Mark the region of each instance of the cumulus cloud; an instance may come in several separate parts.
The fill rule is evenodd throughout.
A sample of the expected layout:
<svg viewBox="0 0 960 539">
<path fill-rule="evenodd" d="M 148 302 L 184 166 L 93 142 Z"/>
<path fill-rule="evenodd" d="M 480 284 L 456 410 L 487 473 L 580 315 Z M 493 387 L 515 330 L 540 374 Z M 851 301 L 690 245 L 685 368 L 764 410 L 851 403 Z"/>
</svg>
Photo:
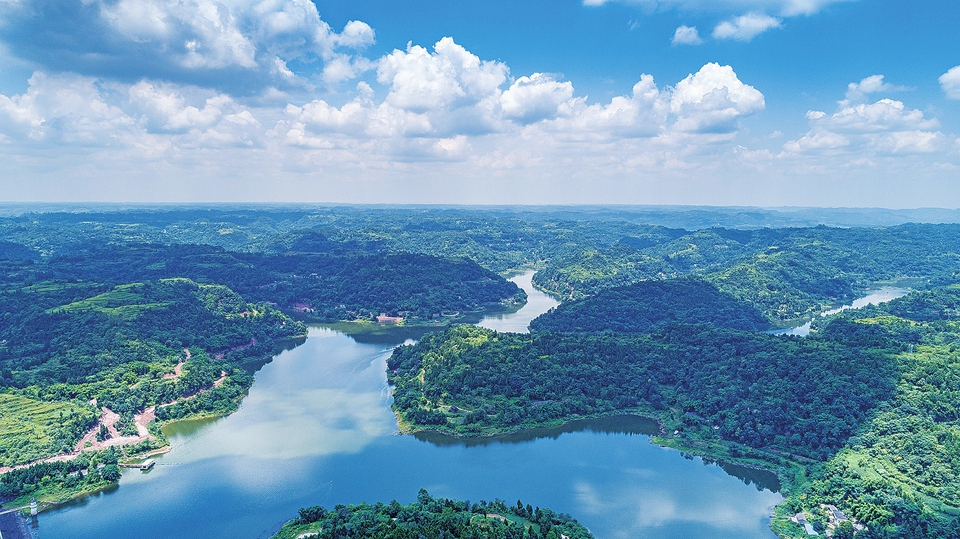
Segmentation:
<svg viewBox="0 0 960 539">
<path fill-rule="evenodd" d="M 621 3 L 639 5 L 650 10 L 661 9 L 680 9 L 688 11 L 712 12 L 723 11 L 738 11 L 745 8 L 768 12 L 773 12 L 786 17 L 801 15 L 812 15 L 833 4 L 856 0 L 583 0 L 585 6 L 601 6 L 608 3 Z"/>
<path fill-rule="evenodd" d="M 451 107 L 474 106 L 499 93 L 499 87 L 505 82 L 508 70 L 504 64 L 492 61 L 483 61 L 446 36 L 436 43 L 432 53 L 420 46 L 409 46 L 406 51 L 396 50 L 381 59 L 377 69 L 377 80 L 391 89 L 385 101 L 396 107 L 420 112 Z"/>
<path fill-rule="evenodd" d="M 729 139 L 737 132 L 740 118 L 764 109 L 763 94 L 740 81 L 731 67 L 709 63 L 671 88 L 659 89 L 651 75 L 642 75 L 630 95 L 616 96 L 606 103 L 588 104 L 585 97 L 576 95 L 573 83 L 540 72 L 510 80 L 508 67 L 502 63 L 483 61 L 449 38 L 443 38 L 431 50 L 412 45 L 384 56 L 378 63 L 378 82 L 387 89 L 385 98 L 376 102 L 373 89 L 361 82 L 355 99 L 337 108 L 323 99 L 287 108 L 287 119 L 279 123 L 274 131 L 285 134 L 288 143 L 308 147 L 353 147 L 365 140 L 395 139 L 392 145 L 409 149 L 447 148 L 446 155 L 462 155 L 449 150 L 457 137 L 491 134 L 518 134 L 543 141 L 589 140 L 603 145 L 623 139 L 660 137 L 662 144 L 672 145 L 677 136 Z M 415 138 L 446 140 L 440 146 L 414 145 L 400 140 Z"/>
<path fill-rule="evenodd" d="M 27 92 L 11 96 L 0 95 L 0 132 L 40 144 L 60 146 L 133 147 L 152 141 L 162 146 L 201 147 L 250 146 L 256 144 L 260 137 L 261 125 L 252 114 L 225 95 L 197 88 L 185 88 L 166 83 L 160 84 L 143 81 L 130 85 L 102 82 L 94 78 L 71 74 L 48 75 L 39 71 L 30 78 Z"/>
<path fill-rule="evenodd" d="M 252 114 L 239 105 L 229 96 L 202 90 L 178 87 L 167 83 L 141 81 L 126 89 L 131 105 L 125 108 L 136 118 L 137 123 L 150 133 L 162 133 L 181 134 L 192 133 L 205 136 L 210 142 L 216 140 L 218 144 L 231 144 L 252 145 L 259 137 L 260 124 Z"/>
<path fill-rule="evenodd" d="M 126 82 L 74 74 L 52 75 L 36 72 L 25 93 L 0 97 L 0 147 L 42 152 L 80 146 L 124 154 L 127 163 L 148 157 L 156 163 L 186 155 L 206 161 L 213 154 L 190 152 L 207 149 L 256 148 L 265 150 L 242 155 L 273 155 L 284 160 L 284 166 L 308 170 L 322 163 L 348 163 L 364 169 L 415 166 L 428 162 L 460 162 L 491 171 L 536 167 L 546 160 L 564 166 L 627 167 L 684 169 L 684 156 L 720 151 L 717 142 L 729 141 L 739 132 L 739 119 L 764 109 L 763 94 L 739 80 L 732 67 L 709 63 L 673 86 L 656 84 L 652 75 L 642 74 L 629 92 L 593 104 L 577 92 L 572 82 L 544 72 L 513 76 L 505 64 L 480 58 L 447 37 L 429 48 L 410 45 L 376 60 L 376 80 L 358 83 L 352 96 L 337 103 L 323 99 L 298 100 L 272 87 L 260 99 L 239 98 L 212 88 L 153 79 Z M 278 73 L 290 68 L 276 62 Z"/>
<path fill-rule="evenodd" d="M 856 155 L 929 153 L 943 147 L 945 136 L 937 130 L 939 123 L 936 118 L 926 118 L 922 111 L 906 107 L 903 102 L 890 99 L 881 99 L 873 103 L 854 103 L 852 98 L 862 98 L 866 95 L 885 90 L 883 76 L 877 75 L 849 85 L 846 99 L 839 102 L 838 110 L 831 114 L 821 111 L 808 111 L 807 116 L 811 129 L 799 139 L 787 142 L 784 146 L 785 154 L 824 153 L 838 153 Z"/>
<path fill-rule="evenodd" d="M 947 97 L 951 99 L 960 99 L 960 65 L 952 68 L 939 78 L 939 82 Z"/>
<path fill-rule="evenodd" d="M 672 40 L 672 45 L 678 45 L 682 44 L 691 45 L 698 45 L 702 43 L 702 40 L 696 28 L 697 27 L 690 27 L 683 25 L 676 29 L 675 33 Z"/>
<path fill-rule="evenodd" d="M 719 23 L 713 30 L 712 36 L 717 39 L 730 39 L 747 42 L 751 40 L 758 35 L 771 29 L 781 27 L 782 20 L 757 12 L 753 12 Z"/>
<path fill-rule="evenodd" d="M 336 76 L 324 77 L 328 81 L 355 74 L 365 66 L 361 63 L 347 61 L 348 71 L 343 69 L 343 57 L 374 43 L 374 32 L 365 22 L 351 21 L 338 33 L 321 19 L 313 2 L 306 0 L 88 0 L 81 2 L 63 2 L 59 0 L 24 0 L 6 9 L 0 31 L 14 53 L 52 70 L 73 71 L 86 75 L 132 80 L 147 77 L 219 87 L 231 87 L 239 92 L 275 85 L 308 84 L 309 77 L 299 78 L 287 67 L 292 60 L 302 60 L 304 64 L 340 61 Z"/>
<path fill-rule="evenodd" d="M 29 87 L 25 93 L 12 96 L 0 96 L 0 131 L 10 135 L 25 135 L 33 141 L 40 142 L 82 145 L 109 146 L 135 126 L 135 122 L 118 107 L 107 102 L 95 79 L 73 75 L 49 75 L 37 72 L 29 80 Z"/>
<path fill-rule="evenodd" d="M 435 44 L 433 51 L 412 45 L 384 56 L 378 63 L 378 82 L 386 88 L 386 97 L 376 101 L 374 89 L 361 82 L 355 99 L 339 107 L 320 99 L 298 106 L 287 106 L 287 117 L 271 131 L 291 145 L 313 149 L 355 151 L 362 147 L 389 153 L 396 159 L 471 159 L 470 154 L 488 165 L 531 161 L 530 146 L 544 147 L 571 142 L 603 145 L 645 140 L 660 147 L 691 148 L 733 138 L 739 129 L 739 119 L 764 109 L 764 97 L 758 90 L 740 81 L 732 67 L 709 63 L 672 87 L 659 88 L 651 75 L 642 75 L 629 94 L 613 97 L 609 102 L 589 104 L 584 96 L 577 96 L 573 83 L 542 72 L 511 79 L 507 65 L 483 61 L 447 37 Z M 492 137 L 487 140 L 519 140 L 505 144 L 526 146 L 488 159 L 475 156 L 480 134 Z M 638 155 L 631 160 L 644 161 Z"/>
<path fill-rule="evenodd" d="M 501 96 L 501 107 L 504 117 L 524 123 L 530 123 L 550 118 L 554 118 L 563 113 L 569 114 L 574 91 L 573 85 L 568 81 L 561 82 L 557 81 L 550 75 L 538 73 L 528 76 L 520 77 Z"/>
<path fill-rule="evenodd" d="M 669 105 L 668 100 L 669 91 L 665 94 L 658 88 L 651 75 L 643 74 L 633 88 L 630 96 L 616 96 L 607 104 L 586 105 L 583 98 L 569 100 L 562 109 L 563 114 L 543 123 L 540 128 L 554 136 L 566 139 L 581 139 L 588 138 L 595 141 L 614 141 L 626 138 L 647 138 L 659 136 L 668 130 Z"/>
<path fill-rule="evenodd" d="M 732 68 L 714 63 L 708 63 L 695 74 L 690 75 L 676 85 L 670 101 L 670 111 L 677 116 L 676 129 L 683 132 L 724 134 L 734 132 L 740 117 L 760 111 L 765 107 L 764 95 L 753 87 L 741 82 Z"/>
<path fill-rule="evenodd" d="M 862 102 L 871 94 L 883 92 L 896 92 L 909 90 L 908 88 L 891 84 L 884 81 L 884 75 L 874 75 L 863 79 L 858 83 L 850 83 L 845 94 L 845 99 L 839 102 L 840 106 L 845 106 Z"/>
</svg>

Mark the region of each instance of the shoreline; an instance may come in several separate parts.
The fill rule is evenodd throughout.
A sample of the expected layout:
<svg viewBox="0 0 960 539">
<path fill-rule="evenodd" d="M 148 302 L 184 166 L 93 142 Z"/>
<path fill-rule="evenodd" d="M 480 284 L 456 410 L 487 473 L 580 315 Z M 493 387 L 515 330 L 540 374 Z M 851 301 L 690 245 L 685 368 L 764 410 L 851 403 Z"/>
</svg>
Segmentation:
<svg viewBox="0 0 960 539">
<path fill-rule="evenodd" d="M 660 414 L 635 410 L 610 412 L 564 419 L 555 424 L 535 426 L 475 436 L 468 436 L 426 426 L 414 426 L 404 421 L 394 412 L 398 422 L 398 435 L 435 434 L 445 436 L 467 446 L 472 442 L 483 443 L 539 431 L 559 431 L 566 426 L 579 422 L 618 416 L 631 417 L 654 422 L 659 426 L 659 434 L 646 434 L 649 443 L 663 448 L 675 450 L 684 456 L 694 456 L 700 458 L 704 465 L 717 465 L 726 473 L 749 484 L 754 483 L 758 487 L 780 494 L 783 500 L 772 507 L 769 514 L 769 529 L 778 537 L 788 537 L 773 530 L 782 528 L 789 515 L 781 509 L 793 490 L 802 486 L 807 480 L 810 465 L 818 463 L 805 463 L 790 459 L 774 451 L 757 449 L 724 440 L 709 441 L 695 435 L 669 436 L 669 419 Z M 763 485 L 754 478 L 748 478 L 732 473 L 726 469 L 727 465 L 771 475 L 777 486 Z M 729 453 L 735 448 L 745 456 L 734 456 Z M 725 453 L 710 450 L 711 446 Z"/>
<path fill-rule="evenodd" d="M 657 423 L 659 427 L 659 434 L 645 434 L 652 444 L 701 458 L 705 464 L 728 464 L 775 475 L 780 486 L 779 492 L 786 498 L 790 489 L 797 487 L 796 480 L 797 472 L 805 472 L 805 464 L 787 458 L 778 453 L 752 448 L 733 442 L 717 440 L 714 444 L 727 450 L 736 449 L 755 456 L 736 457 L 731 455 L 719 455 L 702 446 L 706 442 L 698 436 L 683 436 L 671 437 L 669 433 L 668 420 L 656 413 L 634 410 L 621 410 L 563 419 L 553 423 L 473 435 L 466 435 L 446 429 L 440 429 L 429 426 L 415 426 L 404 420 L 394 411 L 398 424 L 398 434 L 403 435 L 432 434 L 442 435 L 463 443 L 475 442 L 482 443 L 540 431 L 558 430 L 577 422 L 620 416 L 632 417 Z"/>
</svg>

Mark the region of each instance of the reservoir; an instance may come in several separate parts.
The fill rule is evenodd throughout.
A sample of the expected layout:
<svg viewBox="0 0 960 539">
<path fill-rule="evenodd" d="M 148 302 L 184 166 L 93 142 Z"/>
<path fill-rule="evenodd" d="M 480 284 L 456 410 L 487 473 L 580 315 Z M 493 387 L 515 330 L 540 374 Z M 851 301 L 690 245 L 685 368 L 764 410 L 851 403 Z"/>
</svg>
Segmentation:
<svg viewBox="0 0 960 539">
<path fill-rule="evenodd" d="M 747 469 L 711 464 L 649 443 L 649 436 L 657 427 L 646 420 L 628 416 L 570 423 L 563 428 L 538 430 L 492 440 L 459 440 L 436 435 L 398 436 L 385 371 L 385 361 L 397 343 L 361 342 L 334 329 L 313 327 L 305 344 L 279 354 L 259 371 L 249 394 L 237 412 L 225 418 L 173 424 L 166 430 L 173 450 L 159 457 L 150 473 L 125 469 L 119 487 L 39 516 L 39 536 L 45 539 L 266 539 L 303 506 L 398 500 L 409 504 L 422 486 L 433 495 L 475 501 L 501 499 L 512 505 L 518 500 L 573 515 L 600 539 L 652 538 L 775 539 L 768 527 L 772 507 L 782 499 L 773 476 Z M 530 320 L 557 303 L 530 287 L 531 272 L 514 278 L 531 296 L 527 305 L 514 313 L 485 318 L 480 324 L 502 331 L 524 331 Z"/>
</svg>

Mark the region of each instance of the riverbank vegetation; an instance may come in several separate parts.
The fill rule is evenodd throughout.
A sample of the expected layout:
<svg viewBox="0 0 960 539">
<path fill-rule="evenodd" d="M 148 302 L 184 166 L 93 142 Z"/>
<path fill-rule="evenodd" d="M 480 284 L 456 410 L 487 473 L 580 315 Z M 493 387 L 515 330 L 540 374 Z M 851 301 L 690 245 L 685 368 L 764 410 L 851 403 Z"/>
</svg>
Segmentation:
<svg viewBox="0 0 960 539">
<path fill-rule="evenodd" d="M 282 252 L 232 252 L 216 246 L 144 243 L 137 233 L 128 234 L 123 241 L 98 225 L 85 232 L 87 223 L 71 223 L 52 236 L 35 239 L 56 247 L 50 253 L 7 242 L 0 256 L 0 473 L 54 478 L 44 483 L 44 496 L 70 495 L 104 486 L 89 479 L 76 485 L 62 473 L 75 474 L 74 465 L 49 461 L 52 456 L 69 463 L 113 446 L 121 457 L 153 452 L 167 445 L 156 422 L 229 414 L 235 410 L 253 382 L 253 371 L 284 345 L 306 335 L 306 326 L 299 320 L 373 320 L 384 314 L 441 326 L 467 312 L 483 312 L 487 307 L 524 302 L 525 296 L 514 284 L 468 260 L 441 258 L 418 254 L 352 250 L 315 232 L 300 232 Z M 21 228 L 36 230 L 29 219 Z"/>
<path fill-rule="evenodd" d="M 960 286 L 948 286 L 915 293 L 883 305 L 846 312 L 818 322 L 817 331 L 807 338 L 772 335 L 700 324 L 672 323 L 645 333 L 623 333 L 621 318 L 610 323 L 622 331 L 583 332 L 578 323 L 568 326 L 576 332 L 501 333 L 462 325 L 397 349 L 388 363 L 395 390 L 394 407 L 406 430 L 433 429 L 461 436 L 479 436 L 548 425 L 583 416 L 630 412 L 659 418 L 667 431 L 660 442 L 717 459 L 737 460 L 778 469 L 790 494 L 773 526 L 783 537 L 803 536 L 803 529 L 785 518 L 802 511 L 819 526 L 831 525 L 819 507 L 833 505 L 864 527 L 856 536 L 868 538 L 950 538 L 960 533 L 960 365 Z M 579 321 L 575 302 L 546 316 L 554 329 L 563 329 L 562 320 Z M 584 302 L 584 315 L 597 308 Z"/>
<path fill-rule="evenodd" d="M 12 507 L 21 507 L 30 503 L 31 499 L 36 499 L 45 507 L 62 503 L 75 497 L 111 487 L 120 479 L 121 473 L 118 464 L 118 454 L 113 448 L 98 452 L 85 452 L 70 460 L 40 463 L 29 467 L 15 469 L 0 475 L 0 499 L 4 500 L 4 505 Z"/>
<path fill-rule="evenodd" d="M 244 365 L 271 357 L 279 342 L 306 334 L 306 327 L 266 304 L 248 302 L 227 287 L 174 278 L 110 286 L 90 279 L 78 282 L 38 279 L 44 270 L 36 270 L 6 273 L 1 291 L 4 323 L 0 330 L 0 467 L 4 467 L 2 496 L 17 498 L 29 494 L 58 500 L 100 488 L 120 478 L 110 467 L 83 473 L 105 448 L 115 464 L 118 456 L 156 450 L 167 444 L 156 426 L 149 424 L 155 415 L 160 421 L 199 415 L 224 414 L 235 410 L 253 379 Z"/>
<path fill-rule="evenodd" d="M 443 539 L 453 537 L 467 539 L 593 539 L 593 535 L 568 515 L 555 513 L 549 509 L 531 506 L 518 500 L 515 505 L 501 501 L 473 503 L 430 496 L 425 489 L 421 489 L 415 502 L 404 506 L 396 501 L 375 504 L 339 505 L 330 510 L 317 506 L 301 508 L 298 517 L 287 523 L 274 535 L 272 539 L 294 539 L 308 537 L 323 539 L 350 537 L 358 539 Z"/>
<path fill-rule="evenodd" d="M 803 533 L 788 517 L 803 512 L 818 530 L 834 525 L 823 507 L 834 505 L 865 527 L 857 537 L 956 537 L 960 467 L 959 381 L 960 295 L 950 284 L 960 281 L 960 225 L 895 224 L 885 227 L 835 228 L 813 226 L 820 218 L 715 210 L 666 211 L 619 209 L 410 209 L 338 208 L 209 208 L 31 214 L 0 218 L 0 466 L 15 466 L 66 451 L 81 465 L 118 436 L 131 443 L 127 451 L 149 451 L 165 444 L 155 422 L 231 412 L 249 389 L 256 366 L 269 359 L 279 344 L 306 333 L 302 320 L 353 324 L 367 339 L 378 339 L 376 319 L 405 325 L 412 336 L 495 309 L 523 304 L 525 295 L 501 276 L 517 268 L 537 269 L 534 284 L 566 302 L 534 322 L 529 336 L 456 326 L 397 350 L 389 362 L 397 413 L 404 430 L 433 429 L 461 436 L 480 436 L 616 413 L 641 414 L 661 421 L 660 443 L 717 459 L 779 470 L 789 496 L 773 524 L 784 538 Z M 848 301 L 874 283 L 909 279 L 918 292 L 888 304 L 815 320 L 808 339 L 760 333 Z M 66 463 L 45 463 L 30 471 L 15 470 L 22 492 L 79 492 L 110 480 Z M 800 228 L 764 228 L 763 215 Z M 85 483 L 68 478 L 81 469 Z"/>
</svg>

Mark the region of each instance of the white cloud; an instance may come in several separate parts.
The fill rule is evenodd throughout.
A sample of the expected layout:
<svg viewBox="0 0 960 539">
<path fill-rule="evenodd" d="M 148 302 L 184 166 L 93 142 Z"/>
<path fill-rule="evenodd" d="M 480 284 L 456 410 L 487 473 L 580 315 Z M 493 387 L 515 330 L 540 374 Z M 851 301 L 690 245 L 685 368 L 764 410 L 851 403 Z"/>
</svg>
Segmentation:
<svg viewBox="0 0 960 539">
<path fill-rule="evenodd" d="M 947 97 L 951 99 L 960 99 L 960 66 L 956 66 L 949 70 L 939 78 L 939 82 Z"/>
<path fill-rule="evenodd" d="M 376 64 L 365 57 L 353 55 L 341 54 L 334 54 L 326 60 L 321 77 L 328 85 L 333 86 L 344 81 L 353 79 L 365 72 L 374 69 Z"/>
<path fill-rule="evenodd" d="M 925 119 L 922 111 L 907 109 L 902 102 L 889 99 L 882 99 L 872 104 L 862 104 L 844 107 L 836 113 L 830 116 L 825 116 L 815 119 L 817 123 L 832 130 L 845 132 L 870 133 L 889 131 L 924 130 L 935 129 L 940 125 L 936 119 Z"/>
<path fill-rule="evenodd" d="M 753 12 L 719 23 L 713 30 L 712 36 L 717 39 L 730 39 L 747 42 L 751 40 L 758 35 L 768 30 L 781 27 L 782 20 L 757 12 Z"/>
<path fill-rule="evenodd" d="M 541 132 L 542 136 L 559 140 L 591 140 L 599 142 L 628 138 L 656 137 L 672 133 L 726 140 L 736 134 L 739 119 L 764 108 L 764 97 L 758 90 L 741 82 L 731 67 L 711 63 L 679 82 L 675 88 L 660 91 L 651 75 L 642 75 L 629 96 L 616 96 L 607 103 L 587 104 L 586 98 L 576 96 L 573 84 L 542 73 L 519 77 L 506 87 L 509 70 L 503 63 L 483 61 L 449 38 L 442 38 L 431 51 L 423 47 L 410 45 L 405 51 L 395 50 L 378 61 L 378 82 L 388 90 L 382 102 L 374 102 L 372 88 L 362 87 L 357 98 L 338 108 L 321 99 L 288 110 L 287 128 L 314 133 L 332 144 L 353 144 L 340 136 L 345 134 L 377 138 L 412 137 L 445 138 L 493 133 L 512 133 L 526 125 Z"/>
<path fill-rule="evenodd" d="M 696 27 L 690 27 L 683 25 L 676 29 L 672 42 L 673 45 L 685 44 L 688 45 L 698 45 L 702 43 L 702 39 L 700 37 Z"/>
<path fill-rule="evenodd" d="M 78 75 L 46 76 L 38 72 L 23 95 L 0 96 L 0 153 L 9 156 L 11 151 L 40 156 L 84 151 L 99 156 L 105 171 L 125 166 L 131 170 L 174 163 L 209 171 L 234 168 L 237 174 L 305 174 L 329 169 L 340 174 L 376 174 L 369 171 L 426 171 L 457 164 L 463 169 L 503 176 L 534 170 L 546 177 L 553 174 L 622 174 L 626 171 L 689 171 L 697 167 L 690 161 L 727 152 L 743 117 L 764 109 L 763 94 L 739 80 L 732 67 L 709 64 L 672 86 L 658 86 L 651 75 L 643 74 L 629 92 L 593 104 L 577 93 L 573 83 L 542 72 L 513 77 L 505 64 L 482 60 L 447 37 L 430 49 L 413 46 L 388 54 L 377 62 L 377 82 L 361 82 L 346 103 L 320 98 L 290 102 L 288 94 L 271 87 L 260 97 L 236 98 L 223 91 L 151 79 L 122 83 Z M 273 64 L 278 73 L 288 68 L 281 60 Z M 208 177 L 225 177 L 223 172 L 209 172 Z"/>
<path fill-rule="evenodd" d="M 848 104 L 848 100 L 841 101 L 838 111 L 832 114 L 821 111 L 808 111 L 807 116 L 811 126 L 810 131 L 798 140 L 787 142 L 783 149 L 789 154 L 833 152 L 855 155 L 926 153 L 936 151 L 943 146 L 945 138 L 937 129 L 939 125 L 938 119 L 926 119 L 922 111 L 907 108 L 903 102 L 889 99 L 883 99 L 871 104 L 861 103 L 854 105 Z M 869 94 L 882 88 L 882 77 L 871 77 L 866 84 L 850 84 L 850 90 Z"/>
<path fill-rule="evenodd" d="M 754 88 L 741 82 L 732 68 L 714 63 L 708 63 L 695 74 L 690 75 L 676 85 L 670 101 L 671 112 L 677 116 L 676 129 L 681 132 L 722 134 L 735 132 L 738 118 L 761 110 L 766 106 L 763 94 Z"/>
<path fill-rule="evenodd" d="M 909 90 L 908 88 L 891 84 L 884 81 L 884 75 L 874 75 L 863 79 L 858 83 L 850 83 L 845 94 L 845 99 L 839 102 L 840 106 L 845 106 L 862 102 L 871 94 L 883 92 L 896 92 Z"/>
<path fill-rule="evenodd" d="M 396 50 L 379 61 L 377 72 L 377 81 L 390 87 L 386 102 L 398 108 L 420 112 L 446 108 L 476 105 L 490 98 L 499 96 L 499 88 L 506 80 L 508 69 L 503 63 L 482 60 L 454 42 L 452 38 L 446 37 L 435 44 L 433 54 L 419 46 L 409 46 L 406 51 Z"/>
<path fill-rule="evenodd" d="M 563 113 L 569 114 L 574 91 L 573 86 L 569 81 L 561 82 L 555 80 L 551 75 L 535 73 L 529 77 L 525 76 L 518 79 L 502 94 L 500 102 L 503 113 L 506 118 L 515 120 L 521 123 L 530 123 L 550 118 L 554 118 Z"/>
<path fill-rule="evenodd" d="M 81 146 L 104 147 L 132 147 L 150 145 L 171 148 L 249 146 L 257 144 L 260 138 L 261 125 L 251 113 L 238 105 L 228 96 L 201 89 L 180 87 L 167 83 L 159 84 L 143 81 L 130 85 L 103 83 L 93 78 L 70 74 L 48 75 L 38 71 L 30 78 L 28 90 L 24 94 L 11 96 L 0 95 L 0 132 L 20 138 L 25 137 L 36 145 L 52 147 Z"/>
<path fill-rule="evenodd" d="M 25 94 L 10 96 L 0 96 L 0 131 L 13 135 L 24 134 L 31 140 L 44 143 L 106 146 L 112 145 L 135 125 L 134 121 L 119 108 L 108 103 L 103 97 L 95 79 L 73 75 L 48 75 L 37 71 L 29 80 L 29 86 Z"/>
<path fill-rule="evenodd" d="M 738 11 L 745 8 L 777 13 L 782 16 L 788 17 L 802 15 L 812 15 L 833 4 L 856 0 L 583 0 L 585 6 L 601 6 L 608 3 L 621 3 L 639 5 L 651 10 L 658 9 L 679 9 L 687 11 L 709 12 L 728 11 Z"/>
<path fill-rule="evenodd" d="M 364 83 L 360 83 L 360 96 L 339 108 L 330 105 L 322 100 L 316 100 L 299 107 L 291 105 L 287 107 L 287 115 L 295 119 L 296 123 L 318 135 L 344 135 L 355 138 L 387 138 L 401 136 L 410 136 L 419 137 L 432 135 L 435 131 L 428 116 L 398 108 L 386 103 L 374 104 L 372 100 L 372 90 Z M 336 138 L 344 140 L 343 136 L 328 137 L 329 142 Z"/>
<path fill-rule="evenodd" d="M 832 150 L 845 147 L 850 145 L 850 140 L 846 137 L 837 133 L 827 132 L 810 132 L 796 141 L 787 142 L 783 147 L 788 151 L 794 153 L 801 153 L 819 150 Z"/>
<path fill-rule="evenodd" d="M 280 121 L 270 132 L 287 144 L 324 151 L 369 152 L 397 161 L 456 160 L 472 161 L 479 167 L 507 168 L 534 165 L 542 154 L 558 151 L 563 144 L 576 143 L 583 160 L 588 153 L 598 166 L 624 158 L 634 167 L 668 162 L 672 168 L 684 168 L 679 155 L 715 150 L 716 144 L 733 139 L 739 128 L 739 119 L 764 108 L 763 94 L 740 81 L 731 67 L 708 64 L 673 87 L 659 88 L 651 75 L 642 75 L 630 94 L 615 97 L 605 103 L 588 104 L 585 97 L 577 96 L 573 84 L 542 73 L 519 77 L 508 84 L 509 69 L 503 64 L 483 61 L 445 37 L 432 50 L 415 46 L 389 54 L 379 61 L 378 81 L 388 91 L 382 100 L 373 99 L 378 93 L 361 82 L 357 97 L 339 108 L 321 99 L 287 109 L 287 119 Z"/>
<path fill-rule="evenodd" d="M 372 45 L 375 41 L 375 33 L 369 25 L 361 21 L 354 20 L 347 23 L 344 29 L 339 35 L 335 36 L 335 42 L 342 46 L 354 48 L 363 48 Z"/>
<path fill-rule="evenodd" d="M 669 111 L 668 91 L 666 95 L 660 91 L 651 75 L 642 74 L 639 82 L 634 85 L 631 96 L 616 96 L 607 104 L 584 105 L 582 99 L 575 103 L 571 103 L 573 111 L 568 117 L 555 120 L 550 127 L 555 133 L 565 133 L 567 138 L 576 138 L 589 134 L 596 140 L 615 140 L 621 138 L 632 138 L 655 137 L 668 129 L 667 123 Z"/>
<path fill-rule="evenodd" d="M 3 18 L 9 28 L 17 27 L 22 30 L 16 43 L 21 55 L 44 59 L 51 69 L 67 69 L 91 76 L 113 77 L 120 73 L 127 75 L 135 65 L 140 76 L 177 82 L 211 85 L 219 88 L 234 87 L 240 92 L 277 85 L 308 87 L 314 73 L 322 71 L 328 62 L 335 63 L 321 78 L 330 84 L 352 77 L 373 66 L 356 58 L 357 51 L 374 43 L 375 35 L 371 27 L 361 21 L 349 21 L 339 34 L 321 19 L 315 4 L 309 0 L 89 0 L 59 3 L 56 9 L 47 9 L 43 4 L 55 0 L 28 0 L 6 9 Z M 45 39 L 51 32 L 62 37 L 56 40 Z M 294 73 L 289 65 L 297 65 L 304 73 Z M 219 72 L 224 76 L 212 76 L 210 72 Z"/>
<path fill-rule="evenodd" d="M 128 92 L 132 101 L 137 104 L 142 106 L 145 111 L 145 119 L 152 124 L 154 129 L 174 132 L 188 130 L 192 128 L 203 128 L 212 125 L 222 117 L 222 106 L 229 103 L 230 99 L 225 96 L 219 95 L 207 100 L 202 109 L 192 106 L 185 105 L 183 97 L 170 89 L 160 88 L 146 81 L 142 81 L 129 88 Z"/>
</svg>

